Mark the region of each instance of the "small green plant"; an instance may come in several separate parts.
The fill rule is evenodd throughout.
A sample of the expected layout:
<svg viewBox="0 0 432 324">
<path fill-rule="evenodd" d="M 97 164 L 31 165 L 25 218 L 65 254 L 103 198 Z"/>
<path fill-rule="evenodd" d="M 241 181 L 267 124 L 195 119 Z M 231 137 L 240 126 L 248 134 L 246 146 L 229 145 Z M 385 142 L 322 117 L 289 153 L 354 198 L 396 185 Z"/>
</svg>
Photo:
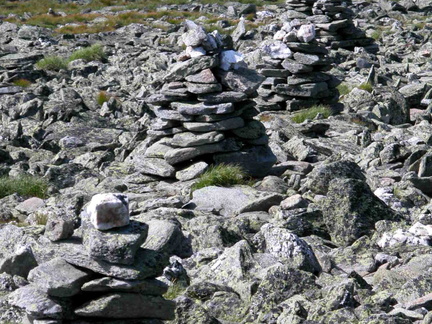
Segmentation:
<svg viewBox="0 0 432 324">
<path fill-rule="evenodd" d="M 32 197 L 47 198 L 47 194 L 48 184 L 46 180 L 39 177 L 28 175 L 21 175 L 16 177 L 8 177 L 6 176 L 0 177 L 0 198 L 16 193 L 21 196 L 26 197 Z"/>
<path fill-rule="evenodd" d="M 103 61 L 106 59 L 106 55 L 103 50 L 102 46 L 100 44 L 96 44 L 89 47 L 78 50 L 71 54 L 70 58 L 69 56 L 69 61 L 73 61 L 78 59 L 82 59 L 87 62 L 94 61 Z"/>
<path fill-rule="evenodd" d="M 347 95 L 352 90 L 350 86 L 349 85 L 345 83 L 342 83 L 337 86 L 337 90 L 339 91 L 339 95 L 342 96 Z"/>
<path fill-rule="evenodd" d="M 176 298 L 182 294 L 186 289 L 187 288 L 183 285 L 179 283 L 175 283 L 175 281 L 173 284 L 169 286 L 167 291 L 163 296 L 164 298 L 168 300 L 172 300 Z"/>
<path fill-rule="evenodd" d="M 307 119 L 314 119 L 318 114 L 322 114 L 324 118 L 328 118 L 332 113 L 331 109 L 329 107 L 321 105 L 317 105 L 307 109 L 304 109 L 294 114 L 291 118 L 292 121 L 296 123 L 301 123 L 305 121 Z"/>
<path fill-rule="evenodd" d="M 211 186 L 229 187 L 231 186 L 243 184 L 248 184 L 248 177 L 244 171 L 241 167 L 237 165 L 227 164 L 222 163 L 211 167 L 205 173 L 201 175 L 196 183 L 192 187 L 192 191 L 206 187 Z"/>
<path fill-rule="evenodd" d="M 108 102 L 111 97 L 106 91 L 100 91 L 97 96 L 96 98 L 97 104 L 101 106 L 104 104 L 102 103 Z"/>
<path fill-rule="evenodd" d="M 384 31 L 380 30 L 375 30 L 371 33 L 370 37 L 374 39 L 376 41 L 380 39 L 382 35 L 382 32 Z"/>
<path fill-rule="evenodd" d="M 36 67 L 39 69 L 44 70 L 54 71 L 65 70 L 67 69 L 67 60 L 58 56 L 47 56 L 36 63 Z"/>
<path fill-rule="evenodd" d="M 37 225 L 46 225 L 48 220 L 48 214 L 41 212 L 36 212 L 35 216 L 35 220 Z"/>
<path fill-rule="evenodd" d="M 13 80 L 13 84 L 17 86 L 25 88 L 28 87 L 32 84 L 32 82 L 26 79 L 19 79 L 14 81 Z"/>
<path fill-rule="evenodd" d="M 367 82 L 365 82 L 358 86 L 359 89 L 367 91 L 371 93 L 373 91 L 373 87 L 371 83 Z"/>
</svg>

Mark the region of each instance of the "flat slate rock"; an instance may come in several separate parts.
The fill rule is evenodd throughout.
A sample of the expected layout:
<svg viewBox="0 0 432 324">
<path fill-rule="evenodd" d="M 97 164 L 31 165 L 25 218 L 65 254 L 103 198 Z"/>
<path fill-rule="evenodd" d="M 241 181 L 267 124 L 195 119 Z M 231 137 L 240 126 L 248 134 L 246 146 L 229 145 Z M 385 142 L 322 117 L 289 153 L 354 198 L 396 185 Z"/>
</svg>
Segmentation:
<svg viewBox="0 0 432 324">
<path fill-rule="evenodd" d="M 207 154 L 211 154 L 219 152 L 227 152 L 236 151 L 240 149 L 237 143 L 233 140 L 229 139 L 230 140 L 224 140 L 220 142 L 214 144 L 210 144 L 193 147 L 181 148 L 176 148 L 171 150 L 165 154 L 165 160 L 171 165 L 173 165 L 190 160 L 199 156 Z"/>
<path fill-rule="evenodd" d="M 138 292 L 145 295 L 153 295 L 157 296 L 162 295 L 168 291 L 168 285 L 156 279 L 136 280 L 121 280 L 109 277 L 104 277 L 102 278 L 93 280 L 84 284 L 81 289 L 82 291 L 93 292 Z"/>
<path fill-rule="evenodd" d="M 79 293 L 82 285 L 91 278 L 90 274 L 76 268 L 60 258 L 55 258 L 52 260 L 42 264 L 30 271 L 28 278 L 29 282 L 34 284 L 41 290 L 45 292 L 50 296 L 57 297 L 70 297 Z"/>
<path fill-rule="evenodd" d="M 247 186 L 237 186 L 230 188 L 225 188 L 213 186 L 210 186 L 205 188 L 199 189 L 193 192 L 191 201 L 189 207 L 199 210 L 215 211 L 224 216 L 232 216 L 247 212 L 258 211 L 268 211 L 269 208 L 274 205 L 278 205 L 283 199 L 283 195 L 266 192 L 262 192 Z"/>
<path fill-rule="evenodd" d="M 88 254 L 91 258 L 117 264 L 123 264 L 130 265 L 134 263 L 136 254 L 139 247 L 143 244 L 147 237 L 148 231 L 148 226 L 147 224 L 131 220 L 129 225 L 105 231 L 101 231 L 94 228 L 91 224 L 83 223 L 83 244 Z"/>
<path fill-rule="evenodd" d="M 193 115 L 193 116 L 197 115 L 218 114 L 226 114 L 234 112 L 234 105 L 231 103 L 212 104 L 200 103 L 194 103 L 196 104 L 190 103 L 174 102 L 170 104 L 172 108 L 177 110 L 180 114 L 189 115 Z"/>
<path fill-rule="evenodd" d="M 144 158 L 136 165 L 135 166 L 137 170 L 138 171 L 145 174 L 154 175 L 162 177 L 173 177 L 175 174 L 175 169 L 163 159 L 155 158 Z"/>
<path fill-rule="evenodd" d="M 195 133 L 189 132 L 181 133 L 174 135 L 171 145 L 181 147 L 186 147 L 197 146 L 216 143 L 221 141 L 226 138 L 222 133 L 214 131 L 213 132 L 203 133 Z"/>
<path fill-rule="evenodd" d="M 175 302 L 163 299 L 162 297 L 150 296 L 140 294 L 128 293 L 112 293 L 91 301 L 76 309 L 75 313 L 80 316 L 91 317 L 100 317 L 125 319 L 128 318 L 153 318 L 165 320 L 172 320 L 176 317 L 174 313 L 175 307 Z"/>
<path fill-rule="evenodd" d="M 57 300 L 50 297 L 44 292 L 40 289 L 33 285 L 28 285 L 18 289 L 11 293 L 8 297 L 8 302 L 12 305 L 20 308 L 24 310 L 29 315 L 37 319 L 42 318 L 57 319 L 61 319 L 66 316 L 67 308 Z"/>
<path fill-rule="evenodd" d="M 182 125 L 187 129 L 194 132 L 204 132 L 219 131 L 223 131 L 235 129 L 240 128 L 244 126 L 244 122 L 243 118 L 239 117 L 236 117 L 228 119 L 211 123 L 199 122 L 186 122 Z"/>
<path fill-rule="evenodd" d="M 199 95 L 197 100 L 210 104 L 229 103 L 240 102 L 246 100 L 247 100 L 248 96 L 245 93 L 232 91 L 226 91 L 220 93 Z"/>
<path fill-rule="evenodd" d="M 41 237 L 38 245 L 34 247 L 34 253 L 39 262 L 45 262 L 56 257 L 60 257 L 69 263 L 76 266 L 91 270 L 100 274 L 124 280 L 139 280 L 158 276 L 162 274 L 163 269 L 168 263 L 167 257 L 157 252 L 140 248 L 137 252 L 134 265 L 126 265 L 114 264 L 104 261 L 91 259 L 87 254 L 83 246 L 80 238 L 74 236 L 70 239 L 57 242 L 50 242 L 47 238 Z"/>
</svg>

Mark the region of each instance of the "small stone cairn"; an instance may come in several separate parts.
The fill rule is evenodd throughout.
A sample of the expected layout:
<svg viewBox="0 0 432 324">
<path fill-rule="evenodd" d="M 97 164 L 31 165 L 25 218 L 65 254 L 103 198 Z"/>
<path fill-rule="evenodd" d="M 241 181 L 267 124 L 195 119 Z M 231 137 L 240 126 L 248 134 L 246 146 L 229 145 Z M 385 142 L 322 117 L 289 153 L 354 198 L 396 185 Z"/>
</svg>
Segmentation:
<svg viewBox="0 0 432 324">
<path fill-rule="evenodd" d="M 169 66 L 163 84 L 157 92 L 147 97 L 145 101 L 156 117 L 147 133 L 149 146 L 145 152 L 144 159 L 140 161 L 132 161 L 142 173 L 168 178 L 176 178 L 183 181 L 192 179 L 200 174 L 212 163 L 232 163 L 240 165 L 252 176 L 265 176 L 267 172 L 277 160 L 268 147 L 268 139 L 265 128 L 259 121 L 252 119 L 256 114 L 253 98 L 264 77 L 253 70 L 248 69 L 241 54 L 233 50 L 233 43 L 231 37 L 221 35 L 217 32 L 209 33 L 191 21 L 185 22 L 187 32 L 182 35 L 182 41 L 187 49 L 177 57 L 177 62 Z"/>
<path fill-rule="evenodd" d="M 282 30 L 276 33 L 273 40 L 263 42 L 262 47 L 262 64 L 256 65 L 259 72 L 266 77 L 258 91 L 260 97 L 256 98 L 257 109 L 261 112 L 265 111 L 280 110 L 296 111 L 317 104 L 331 104 L 338 101 L 338 92 L 336 88 L 338 82 L 334 77 L 324 72 L 330 69 L 332 61 L 328 56 L 328 50 L 316 40 L 316 31 L 313 24 L 302 24 L 298 19 L 285 24 Z"/>
<path fill-rule="evenodd" d="M 286 7 L 288 11 L 288 17 L 294 17 L 300 20 L 306 20 L 307 23 L 314 24 L 316 31 L 316 38 L 318 42 L 333 49 L 343 48 L 348 49 L 352 49 L 355 47 L 363 47 L 373 44 L 373 39 L 367 38 L 364 32 L 355 26 L 352 20 L 354 13 L 347 6 L 352 2 L 348 0 L 286 0 Z"/>
<path fill-rule="evenodd" d="M 63 220 L 50 225 L 48 231 L 52 233 L 45 236 L 47 242 L 41 241 L 41 248 L 46 252 L 52 250 L 53 258 L 46 262 L 41 263 L 30 271 L 27 278 L 30 284 L 15 290 L 9 297 L 9 303 L 26 311 L 27 315 L 26 323 L 77 323 L 81 324 L 94 323 L 150 323 L 155 324 L 174 319 L 175 302 L 166 300 L 161 296 L 169 289 L 166 284 L 155 278 L 162 273 L 163 267 L 168 264 L 166 258 L 156 256 L 156 251 L 141 249 L 148 234 L 148 225 L 129 219 L 128 197 L 122 194 L 98 194 L 93 197 L 82 217 L 82 226 L 74 233 L 73 237 L 66 238 L 60 233 L 68 228 Z M 56 242 L 52 242 L 52 237 L 57 237 Z"/>
</svg>

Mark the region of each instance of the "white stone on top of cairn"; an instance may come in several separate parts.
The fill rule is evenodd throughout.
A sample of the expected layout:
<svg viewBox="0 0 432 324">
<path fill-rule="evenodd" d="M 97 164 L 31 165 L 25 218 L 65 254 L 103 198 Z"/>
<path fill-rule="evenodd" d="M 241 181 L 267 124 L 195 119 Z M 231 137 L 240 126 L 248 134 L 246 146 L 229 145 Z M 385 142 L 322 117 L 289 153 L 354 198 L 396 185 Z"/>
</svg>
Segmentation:
<svg viewBox="0 0 432 324">
<path fill-rule="evenodd" d="M 113 228 L 125 226 L 129 224 L 129 212 L 128 199 L 126 195 L 118 193 L 105 193 L 93 196 L 87 208 L 87 212 L 91 223 L 97 230 L 107 230 Z"/>
<path fill-rule="evenodd" d="M 297 32 L 297 37 L 300 41 L 308 43 L 314 39 L 316 35 L 315 28 L 313 24 L 308 24 L 310 25 L 302 25 Z"/>
</svg>

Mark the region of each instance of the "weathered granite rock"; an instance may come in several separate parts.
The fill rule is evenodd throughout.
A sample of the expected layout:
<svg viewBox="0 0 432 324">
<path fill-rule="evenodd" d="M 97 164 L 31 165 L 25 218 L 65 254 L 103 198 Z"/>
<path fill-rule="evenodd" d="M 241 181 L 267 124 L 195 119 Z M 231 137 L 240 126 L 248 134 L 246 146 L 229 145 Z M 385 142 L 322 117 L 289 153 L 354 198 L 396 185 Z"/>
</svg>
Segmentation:
<svg viewBox="0 0 432 324">
<path fill-rule="evenodd" d="M 283 198 L 282 195 L 265 192 L 260 192 L 250 187 L 244 186 L 238 186 L 231 188 L 223 188 L 212 186 L 194 191 L 192 195 L 191 206 L 193 206 L 199 210 L 213 210 L 225 216 L 230 216 L 246 212 L 257 211 L 267 211 L 272 205 L 278 205 Z"/>
<path fill-rule="evenodd" d="M 128 199 L 126 195 L 120 194 L 109 193 L 105 194 L 98 194 L 93 196 L 87 208 L 88 215 L 93 226 L 97 229 L 102 230 L 106 230 L 117 227 L 121 227 L 129 224 L 129 212 Z"/>
<path fill-rule="evenodd" d="M 213 158 L 217 164 L 224 163 L 232 163 L 241 166 L 248 175 L 255 177 L 263 177 L 267 175 L 274 164 L 276 163 L 277 159 L 270 148 L 266 146 L 260 145 L 254 147 L 237 152 L 216 154 Z"/>
<path fill-rule="evenodd" d="M 265 251 L 275 256 L 283 263 L 288 263 L 289 266 L 313 273 L 318 273 L 321 271 L 321 267 L 318 262 L 314 253 L 308 244 L 297 236 L 286 229 L 276 227 L 271 224 L 266 224 L 261 228 L 260 232 L 263 236 L 265 241 Z"/>
<path fill-rule="evenodd" d="M 154 279 L 141 280 L 129 281 L 121 280 L 109 277 L 104 277 L 102 278 L 93 280 L 86 283 L 81 287 L 82 291 L 95 292 L 121 292 L 136 293 L 140 293 L 144 295 L 153 295 L 157 296 L 166 293 L 168 289 L 167 285 L 161 281 Z"/>
<path fill-rule="evenodd" d="M 37 266 L 37 262 L 30 247 L 22 246 L 18 247 L 14 253 L 7 255 L 2 259 L 0 261 L 0 273 L 7 273 L 11 275 L 16 275 L 21 277 L 26 278 L 29 273 L 31 269 L 35 268 Z"/>
<path fill-rule="evenodd" d="M 356 163 L 348 161 L 337 161 L 315 167 L 309 175 L 307 180 L 306 187 L 318 194 L 326 194 L 331 180 L 338 178 L 342 179 L 346 178 L 362 180 L 367 180 L 362 172 L 362 171 Z"/>
<path fill-rule="evenodd" d="M 144 248 L 153 250 L 164 253 L 170 255 L 176 252 L 179 248 L 184 238 L 183 234 L 181 230 L 177 225 L 172 223 L 168 221 L 160 220 L 152 220 L 147 223 L 149 227 L 148 236 L 143 245 L 141 246 Z"/>
<path fill-rule="evenodd" d="M 49 296 L 56 297 L 70 297 L 79 293 L 83 284 L 91 278 L 90 274 L 76 268 L 60 258 L 54 258 L 53 260 L 42 264 L 30 271 L 28 278 L 30 282 L 38 287 L 42 291 L 46 292 Z"/>
<path fill-rule="evenodd" d="M 50 297 L 45 293 L 41 290 L 35 286 L 31 285 L 26 286 L 18 289 L 12 293 L 8 296 L 8 300 L 11 305 L 24 309 L 26 313 L 37 319 L 43 318 L 60 319 L 66 317 L 68 311 L 67 308 L 56 300 Z"/>
<path fill-rule="evenodd" d="M 326 199 L 323 200 L 322 209 L 324 220 L 331 236 L 335 243 L 347 246 L 362 236 L 371 234 L 377 221 L 384 219 L 392 220 L 397 218 L 396 213 L 392 210 L 373 194 L 369 187 L 365 182 L 355 179 L 343 179 L 337 178 L 330 181 Z"/>
<path fill-rule="evenodd" d="M 44 235 L 52 241 L 56 241 L 69 238 L 73 235 L 75 224 L 75 220 L 70 216 L 66 215 L 66 213 L 59 212 L 53 211 L 49 211 L 47 222 L 45 226 L 45 231 Z"/>
<path fill-rule="evenodd" d="M 129 225 L 119 228 L 115 228 L 108 231 L 100 231 L 94 228 L 89 224 L 84 224 L 83 233 L 83 245 L 89 257 L 97 260 L 101 260 L 116 264 L 123 264 L 130 265 L 134 263 L 136 254 L 140 246 L 143 244 L 147 237 L 149 225 L 135 221 L 130 221 Z"/>
<path fill-rule="evenodd" d="M 37 260 L 41 259 L 43 263 L 55 257 L 60 257 L 69 263 L 78 267 L 84 268 L 103 275 L 125 280 L 138 280 L 155 277 L 161 274 L 163 269 L 166 265 L 168 260 L 165 256 L 157 252 L 140 248 L 137 251 L 134 264 L 130 265 L 114 264 L 100 260 L 96 260 L 89 257 L 82 244 L 81 239 L 74 236 L 68 240 L 64 240 L 57 242 L 52 242 L 47 239 L 43 240 L 43 238 L 39 240 L 39 245 L 34 248 Z"/>
<path fill-rule="evenodd" d="M 101 317 L 125 319 L 142 318 L 153 318 L 165 320 L 170 320 L 174 319 L 175 302 L 166 300 L 161 297 L 150 296 L 146 295 L 130 293 L 111 293 L 89 302 L 81 306 L 74 311 L 78 315 L 88 317 Z"/>
</svg>

